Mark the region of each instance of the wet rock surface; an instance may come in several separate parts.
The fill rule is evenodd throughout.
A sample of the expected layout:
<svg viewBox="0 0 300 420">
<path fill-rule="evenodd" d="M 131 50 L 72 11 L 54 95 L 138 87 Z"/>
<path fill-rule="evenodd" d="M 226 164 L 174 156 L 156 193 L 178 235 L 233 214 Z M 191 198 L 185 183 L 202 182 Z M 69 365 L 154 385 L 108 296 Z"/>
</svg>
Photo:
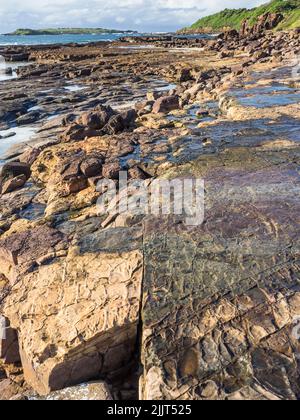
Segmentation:
<svg viewBox="0 0 300 420">
<path fill-rule="evenodd" d="M 3 399 L 31 398 L 36 392 L 44 399 L 299 399 L 299 342 L 294 333 L 295 323 L 300 315 L 299 280 L 299 117 L 299 76 L 295 71 L 295 58 L 300 51 L 298 32 L 264 33 L 260 31 L 250 34 L 226 33 L 214 39 L 200 40 L 171 37 L 125 38 L 116 43 L 102 43 L 83 46 L 0 47 L 0 54 L 12 62 L 28 61 L 27 66 L 18 67 L 18 78 L 0 83 L 0 143 L 2 164 L 0 211 L 0 302 L 8 333 L 6 341 L 0 340 L 0 394 Z M 205 220 L 198 226 L 188 226 L 184 216 L 157 216 L 138 214 L 128 208 L 111 214 L 103 197 L 109 185 L 115 187 L 119 201 L 123 193 L 118 180 L 120 170 L 131 180 L 140 181 L 149 189 L 156 179 L 200 178 L 205 180 Z M 87 381 L 102 381 L 90 386 Z"/>
</svg>

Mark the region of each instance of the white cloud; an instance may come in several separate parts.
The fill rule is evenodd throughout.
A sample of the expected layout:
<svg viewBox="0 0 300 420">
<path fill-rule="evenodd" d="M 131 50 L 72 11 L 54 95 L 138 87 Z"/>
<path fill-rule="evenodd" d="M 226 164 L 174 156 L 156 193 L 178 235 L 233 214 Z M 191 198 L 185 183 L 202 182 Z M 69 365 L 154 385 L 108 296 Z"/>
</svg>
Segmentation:
<svg viewBox="0 0 300 420">
<path fill-rule="evenodd" d="M 118 23 L 122 23 L 126 21 L 126 18 L 124 17 L 119 16 L 117 17 L 116 18 L 116 22 Z"/>
<path fill-rule="evenodd" d="M 88 26 L 127 29 L 136 29 L 142 31 L 167 31 L 174 30 L 192 23 L 201 17 L 218 11 L 225 8 L 252 7 L 265 2 L 266 0 L 186 0 L 138 0 L 87 0 L 83 2 L 79 0 L 25 0 L 0 0 L 0 33 L 8 32 L 20 27 L 38 28 L 64 26 L 81 27 Z"/>
</svg>

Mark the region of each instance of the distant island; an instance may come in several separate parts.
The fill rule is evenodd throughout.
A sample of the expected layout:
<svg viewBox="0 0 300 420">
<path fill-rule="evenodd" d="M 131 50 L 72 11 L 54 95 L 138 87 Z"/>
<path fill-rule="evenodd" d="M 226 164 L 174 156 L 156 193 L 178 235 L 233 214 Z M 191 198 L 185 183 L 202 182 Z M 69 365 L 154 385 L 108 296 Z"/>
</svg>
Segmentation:
<svg viewBox="0 0 300 420">
<path fill-rule="evenodd" d="M 277 26 L 275 30 L 283 30 L 294 29 L 300 27 L 300 0 L 272 0 L 260 6 L 250 9 L 243 8 L 241 9 L 226 9 L 220 12 L 200 19 L 190 26 L 179 31 L 179 33 L 210 33 L 222 31 L 225 29 L 233 29 L 240 30 L 243 21 L 247 20 L 251 26 L 257 23 L 259 17 L 267 13 L 275 14 L 279 13 L 283 15 L 283 18 Z"/>
<path fill-rule="evenodd" d="M 60 28 L 38 29 L 32 29 L 24 28 L 26 29 L 21 28 L 14 31 L 14 32 L 3 34 L 9 36 L 13 36 L 36 35 L 63 35 L 94 34 L 107 34 L 105 33 L 111 34 L 122 33 L 126 34 L 131 33 L 137 33 L 137 31 L 127 30 L 106 29 L 104 28 Z"/>
</svg>

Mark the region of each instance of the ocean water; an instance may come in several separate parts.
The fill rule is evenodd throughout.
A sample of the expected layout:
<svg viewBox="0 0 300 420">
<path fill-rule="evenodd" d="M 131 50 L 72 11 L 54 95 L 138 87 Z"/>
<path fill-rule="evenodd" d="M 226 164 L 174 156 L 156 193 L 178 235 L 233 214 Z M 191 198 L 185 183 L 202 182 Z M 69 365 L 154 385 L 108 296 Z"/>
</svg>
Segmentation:
<svg viewBox="0 0 300 420">
<path fill-rule="evenodd" d="M 0 35 L 0 45 L 41 45 L 58 44 L 75 43 L 79 43 L 83 44 L 88 43 L 102 41 L 113 41 L 125 36 L 138 36 L 149 35 L 145 33 L 131 34 L 117 33 L 119 34 L 96 34 L 60 35 L 48 35 L 14 36 L 10 36 Z M 205 35 L 191 35 L 188 37 L 195 38 L 206 38 L 210 36 Z M 161 35 L 166 35 L 164 34 L 158 34 Z M 149 34 L 154 35 L 156 34 Z"/>
</svg>

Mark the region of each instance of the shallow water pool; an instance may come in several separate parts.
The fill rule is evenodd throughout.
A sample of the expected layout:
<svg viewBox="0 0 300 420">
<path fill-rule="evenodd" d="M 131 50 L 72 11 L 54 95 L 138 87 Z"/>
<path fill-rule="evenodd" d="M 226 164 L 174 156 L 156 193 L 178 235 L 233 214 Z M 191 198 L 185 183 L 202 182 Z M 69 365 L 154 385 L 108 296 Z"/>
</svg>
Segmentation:
<svg viewBox="0 0 300 420">
<path fill-rule="evenodd" d="M 3 159 L 5 159 L 5 153 L 13 146 L 20 143 L 25 142 L 31 139 L 37 130 L 33 127 L 29 127 L 27 126 L 25 127 L 14 127 L 7 130 L 0 130 L 0 137 L 3 136 L 9 135 L 10 133 L 14 133 L 16 134 L 12 136 L 7 138 L 0 138 L 0 165 L 1 163 L 1 158 L 3 164 Z"/>
</svg>

